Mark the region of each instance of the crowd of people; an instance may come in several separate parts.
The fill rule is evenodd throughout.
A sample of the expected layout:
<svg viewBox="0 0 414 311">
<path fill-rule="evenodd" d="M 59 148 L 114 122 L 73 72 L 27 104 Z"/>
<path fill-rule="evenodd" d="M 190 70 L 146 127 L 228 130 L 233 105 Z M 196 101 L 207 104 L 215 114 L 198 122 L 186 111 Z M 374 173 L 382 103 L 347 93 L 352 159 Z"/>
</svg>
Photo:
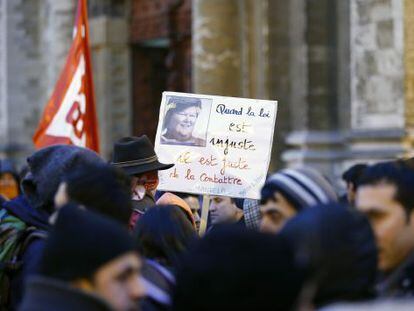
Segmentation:
<svg viewBox="0 0 414 311">
<path fill-rule="evenodd" d="M 115 144 L 110 164 L 91 150 L 69 145 L 50 146 L 37 151 L 28 157 L 26 166 L 19 175 L 9 160 L 0 160 L 0 310 L 38 311 L 43 310 L 114 310 L 118 311 L 141 310 L 145 311 L 168 310 L 325 310 L 414 310 L 414 239 L 414 159 L 401 159 L 371 164 L 358 164 L 348 169 L 342 176 L 346 186 L 346 194 L 339 195 L 325 176 L 310 167 L 288 168 L 269 174 L 261 192 L 260 200 L 210 196 L 208 226 L 206 233 L 200 237 L 201 199 L 199 195 L 158 191 L 158 171 L 173 167 L 172 163 L 160 163 L 149 138 L 142 136 L 121 138 Z"/>
</svg>

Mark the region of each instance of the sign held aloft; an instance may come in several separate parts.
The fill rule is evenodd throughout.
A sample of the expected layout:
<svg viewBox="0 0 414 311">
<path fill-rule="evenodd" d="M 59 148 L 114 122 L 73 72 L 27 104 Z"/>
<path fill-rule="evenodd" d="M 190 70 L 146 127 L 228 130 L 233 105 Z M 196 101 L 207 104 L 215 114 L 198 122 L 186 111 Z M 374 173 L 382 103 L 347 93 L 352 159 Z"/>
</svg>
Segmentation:
<svg viewBox="0 0 414 311">
<path fill-rule="evenodd" d="M 228 196 L 232 197 L 258 199 L 260 195 L 260 190 L 265 181 L 270 159 L 277 109 L 276 101 L 169 92 L 164 92 L 161 103 L 159 120 L 155 144 L 155 148 L 161 162 L 168 163 L 175 163 L 174 167 L 166 171 L 159 172 L 160 179 L 159 190 Z"/>
</svg>

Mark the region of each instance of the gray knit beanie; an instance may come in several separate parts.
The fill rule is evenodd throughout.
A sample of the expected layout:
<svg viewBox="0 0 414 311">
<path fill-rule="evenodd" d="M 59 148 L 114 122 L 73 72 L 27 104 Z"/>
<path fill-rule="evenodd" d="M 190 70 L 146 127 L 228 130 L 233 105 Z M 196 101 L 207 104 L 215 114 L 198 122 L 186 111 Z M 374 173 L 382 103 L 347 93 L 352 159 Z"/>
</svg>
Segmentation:
<svg viewBox="0 0 414 311">
<path fill-rule="evenodd" d="M 261 200 L 264 202 L 274 197 L 275 192 L 279 192 L 298 210 L 320 204 L 324 204 L 337 201 L 337 196 L 331 184 L 317 171 L 311 168 L 303 167 L 304 168 L 292 169 L 284 169 L 268 177 L 261 191 Z"/>
</svg>

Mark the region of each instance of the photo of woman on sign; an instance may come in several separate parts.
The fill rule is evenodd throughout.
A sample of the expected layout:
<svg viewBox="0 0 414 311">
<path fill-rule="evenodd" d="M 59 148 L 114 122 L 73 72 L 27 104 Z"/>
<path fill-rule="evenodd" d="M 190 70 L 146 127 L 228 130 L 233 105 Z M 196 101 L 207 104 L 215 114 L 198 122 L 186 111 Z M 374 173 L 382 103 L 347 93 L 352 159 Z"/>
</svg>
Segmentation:
<svg viewBox="0 0 414 311">
<path fill-rule="evenodd" d="M 171 97 L 167 98 L 167 102 L 165 115 L 160 143 L 163 144 L 177 145 L 196 146 L 205 147 L 206 143 L 206 129 L 200 133 L 200 129 L 197 129 L 198 124 L 202 114 L 204 113 L 204 117 L 208 118 L 209 112 L 204 110 L 201 98 L 187 97 L 181 97 L 173 96 Z"/>
</svg>

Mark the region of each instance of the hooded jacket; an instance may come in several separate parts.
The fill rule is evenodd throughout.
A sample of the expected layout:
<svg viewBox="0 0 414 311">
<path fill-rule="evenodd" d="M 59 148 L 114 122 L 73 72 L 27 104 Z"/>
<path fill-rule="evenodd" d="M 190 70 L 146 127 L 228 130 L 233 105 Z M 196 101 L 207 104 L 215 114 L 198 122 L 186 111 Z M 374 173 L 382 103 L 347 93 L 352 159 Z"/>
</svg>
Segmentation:
<svg viewBox="0 0 414 311">
<path fill-rule="evenodd" d="M 27 160 L 29 171 L 22 181 L 22 190 L 32 208 L 43 209 L 49 213 L 53 213 L 53 204 L 54 196 L 58 188 L 64 174 L 73 170 L 82 165 L 90 163 L 104 163 L 103 159 L 97 154 L 91 150 L 75 146 L 67 145 L 55 145 L 40 150 L 31 155 Z"/>
<path fill-rule="evenodd" d="M 71 170 L 75 169 L 81 164 L 105 162 L 94 152 L 84 148 L 67 145 L 57 145 L 42 149 L 36 152 L 27 159 L 29 171 L 22 181 L 22 185 L 23 195 L 11 201 L 4 203 L 3 206 L 7 212 L 23 221 L 26 225 L 31 226 L 46 232 L 50 229 L 48 219 L 53 210 L 53 200 L 63 175 Z M 23 293 L 23 285 L 28 275 L 36 273 L 44 246 L 44 239 L 35 239 L 28 244 L 22 256 L 22 266 L 18 273 L 12 277 L 11 284 L 11 309 L 14 310 L 21 300 Z"/>
</svg>

